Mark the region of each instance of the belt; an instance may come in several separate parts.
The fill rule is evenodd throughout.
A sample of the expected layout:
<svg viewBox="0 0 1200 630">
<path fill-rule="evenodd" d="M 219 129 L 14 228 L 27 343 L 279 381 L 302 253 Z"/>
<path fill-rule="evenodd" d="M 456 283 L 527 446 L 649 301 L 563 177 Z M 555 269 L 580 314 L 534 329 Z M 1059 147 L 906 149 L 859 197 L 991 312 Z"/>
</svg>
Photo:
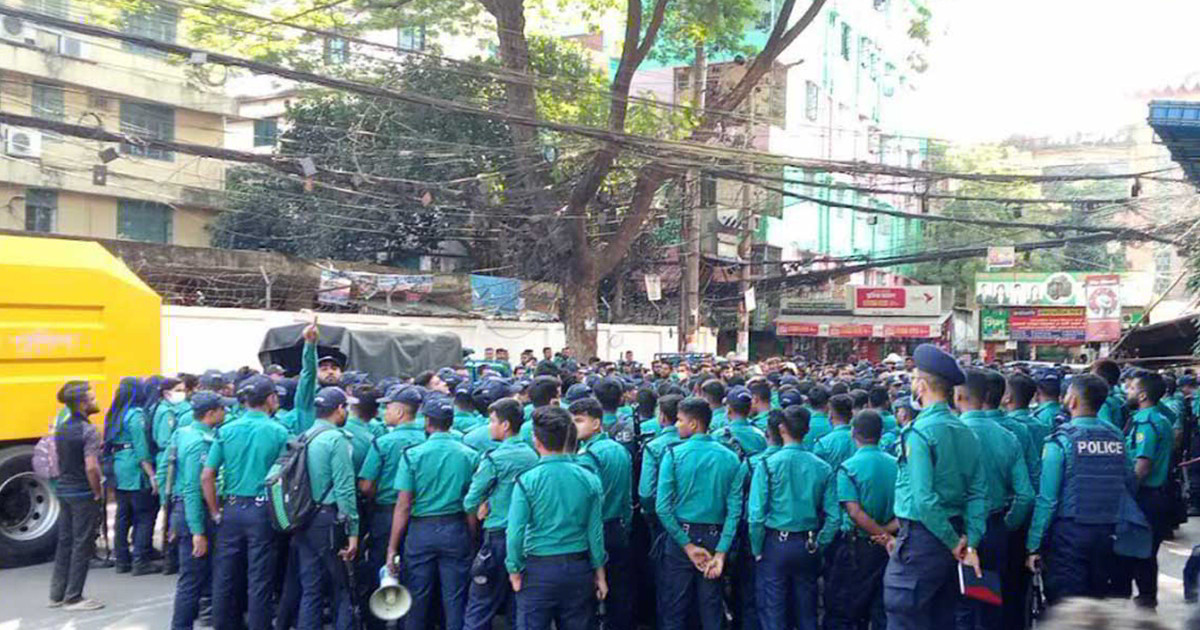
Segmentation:
<svg viewBox="0 0 1200 630">
<path fill-rule="evenodd" d="M 485 530 L 483 537 L 485 541 L 502 540 L 506 538 L 506 530 L 503 528 L 497 528 L 493 529 Z"/>
<path fill-rule="evenodd" d="M 587 552 L 574 552 L 570 553 L 547 555 L 528 556 L 525 563 L 529 565 L 537 564 L 554 563 L 579 560 L 588 560 L 589 556 Z"/>
<path fill-rule="evenodd" d="M 337 512 L 337 508 L 336 504 L 329 504 L 327 505 L 320 505 L 317 509 L 318 512 L 326 513 L 333 512 Z"/>
<path fill-rule="evenodd" d="M 432 524 L 445 523 L 458 523 L 465 522 L 465 514 L 461 512 L 458 513 L 442 515 L 420 516 L 415 516 L 411 517 L 411 521 L 415 523 L 428 523 Z"/>
<path fill-rule="evenodd" d="M 257 497 L 229 496 L 224 497 L 224 505 L 231 506 L 254 506 L 265 505 L 266 501 L 266 498 L 261 496 Z"/>
<path fill-rule="evenodd" d="M 620 518 L 614 518 L 612 519 L 604 520 L 602 526 L 607 527 L 611 525 L 622 525 L 622 522 Z"/>
</svg>

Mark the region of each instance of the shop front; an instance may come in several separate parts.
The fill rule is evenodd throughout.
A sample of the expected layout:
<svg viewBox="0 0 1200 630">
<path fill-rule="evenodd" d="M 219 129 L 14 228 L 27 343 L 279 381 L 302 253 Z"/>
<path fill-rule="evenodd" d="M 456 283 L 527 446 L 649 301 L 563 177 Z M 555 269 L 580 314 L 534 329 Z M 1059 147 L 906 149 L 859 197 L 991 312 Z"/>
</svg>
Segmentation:
<svg viewBox="0 0 1200 630">
<path fill-rule="evenodd" d="M 851 356 L 877 362 L 892 352 L 907 357 L 921 343 L 934 343 L 948 348 L 949 314 L 933 317 L 863 317 L 839 315 L 790 317 L 776 323 L 776 335 L 787 340 L 791 354 L 802 354 L 816 360 L 827 361 L 843 361 Z"/>
</svg>

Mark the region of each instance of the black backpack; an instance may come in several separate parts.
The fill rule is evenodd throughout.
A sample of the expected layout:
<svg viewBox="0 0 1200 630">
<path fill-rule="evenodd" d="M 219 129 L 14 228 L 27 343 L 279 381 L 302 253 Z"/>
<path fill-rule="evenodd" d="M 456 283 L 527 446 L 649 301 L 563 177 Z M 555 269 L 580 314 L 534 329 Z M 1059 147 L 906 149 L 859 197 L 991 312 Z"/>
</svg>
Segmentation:
<svg viewBox="0 0 1200 630">
<path fill-rule="evenodd" d="M 313 516 L 332 488 L 332 482 L 319 501 L 314 501 L 312 497 L 312 484 L 307 468 L 307 449 L 312 440 L 333 427 L 320 427 L 315 432 L 302 434 L 289 442 L 269 471 L 265 481 L 268 500 L 270 504 L 271 523 L 275 530 L 282 533 L 291 533 L 305 526 Z"/>
</svg>

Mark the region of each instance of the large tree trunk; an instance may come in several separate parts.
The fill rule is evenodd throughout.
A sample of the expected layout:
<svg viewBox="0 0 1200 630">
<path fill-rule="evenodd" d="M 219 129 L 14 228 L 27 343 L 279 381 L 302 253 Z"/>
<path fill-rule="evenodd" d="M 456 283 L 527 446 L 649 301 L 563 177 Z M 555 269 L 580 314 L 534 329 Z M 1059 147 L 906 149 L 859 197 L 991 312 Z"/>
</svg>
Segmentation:
<svg viewBox="0 0 1200 630">
<path fill-rule="evenodd" d="M 504 68 L 513 72 L 522 78 L 504 82 L 508 112 L 537 120 L 535 88 L 528 77 L 532 76 L 528 41 L 525 34 L 524 0 L 487 0 L 481 3 L 496 19 L 499 44 L 499 57 Z M 541 160 L 536 143 L 538 130 L 534 127 L 510 123 L 510 133 L 514 149 L 521 161 L 523 175 L 513 175 L 520 187 L 527 192 L 540 191 L 548 181 L 545 169 L 531 168 Z"/>
<path fill-rule="evenodd" d="M 597 341 L 598 319 L 597 297 L 599 290 L 599 278 L 593 277 L 581 277 L 572 282 L 565 284 L 562 316 L 565 327 L 567 345 L 574 349 L 578 361 L 582 364 L 590 357 L 597 356 Z"/>
</svg>

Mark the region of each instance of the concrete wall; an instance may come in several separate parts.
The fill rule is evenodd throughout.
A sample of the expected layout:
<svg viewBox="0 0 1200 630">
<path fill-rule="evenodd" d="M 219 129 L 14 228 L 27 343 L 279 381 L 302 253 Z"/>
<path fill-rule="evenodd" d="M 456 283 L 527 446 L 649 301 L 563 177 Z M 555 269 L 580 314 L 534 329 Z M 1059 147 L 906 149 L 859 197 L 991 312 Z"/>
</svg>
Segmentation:
<svg viewBox="0 0 1200 630">
<path fill-rule="evenodd" d="M 261 368 L 256 355 L 268 328 L 307 321 L 307 316 L 296 312 L 173 306 L 165 305 L 162 311 L 162 373 L 199 372 L 209 368 L 229 370 L 245 365 Z M 319 314 L 321 323 L 360 329 L 401 329 L 421 328 L 458 334 L 465 348 L 472 348 L 481 356 L 484 347 L 505 347 L 514 358 L 528 347 L 540 356 L 541 348 L 547 346 L 558 349 L 565 345 L 564 329 L 560 323 L 550 323 L 444 318 L 397 317 L 340 314 Z M 678 346 L 675 327 L 613 324 L 599 324 L 598 355 L 605 360 L 617 360 L 627 350 L 632 350 L 638 361 L 649 362 L 657 352 L 674 352 Z M 703 351 L 716 352 L 716 338 L 712 331 L 704 330 L 701 335 Z"/>
</svg>

